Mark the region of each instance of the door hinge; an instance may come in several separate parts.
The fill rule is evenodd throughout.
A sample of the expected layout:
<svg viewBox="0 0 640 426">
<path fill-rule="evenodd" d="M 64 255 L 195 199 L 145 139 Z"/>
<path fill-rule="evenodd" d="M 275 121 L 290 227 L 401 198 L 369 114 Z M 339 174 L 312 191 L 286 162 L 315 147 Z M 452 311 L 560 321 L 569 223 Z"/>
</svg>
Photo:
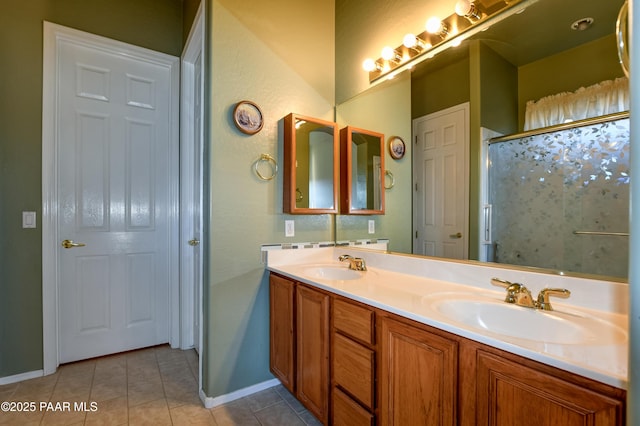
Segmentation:
<svg viewBox="0 0 640 426">
<path fill-rule="evenodd" d="M 418 231 L 415 231 L 415 237 L 417 240 L 418 236 Z"/>
</svg>

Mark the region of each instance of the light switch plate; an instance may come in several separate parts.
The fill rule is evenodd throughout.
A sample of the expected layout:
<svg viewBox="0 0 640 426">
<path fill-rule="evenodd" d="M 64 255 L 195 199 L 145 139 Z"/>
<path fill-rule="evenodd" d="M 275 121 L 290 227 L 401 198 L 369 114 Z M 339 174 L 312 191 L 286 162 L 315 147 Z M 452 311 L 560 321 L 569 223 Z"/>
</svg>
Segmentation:
<svg viewBox="0 0 640 426">
<path fill-rule="evenodd" d="M 34 211 L 23 211 L 22 214 L 22 228 L 35 228 L 37 227 L 36 220 L 36 212 Z"/>
<path fill-rule="evenodd" d="M 285 236 L 288 237 L 294 237 L 295 235 L 295 229 L 294 220 L 285 220 Z"/>
<path fill-rule="evenodd" d="M 368 223 L 368 233 L 370 234 L 374 234 L 375 232 L 375 221 L 373 220 L 369 220 Z"/>
</svg>

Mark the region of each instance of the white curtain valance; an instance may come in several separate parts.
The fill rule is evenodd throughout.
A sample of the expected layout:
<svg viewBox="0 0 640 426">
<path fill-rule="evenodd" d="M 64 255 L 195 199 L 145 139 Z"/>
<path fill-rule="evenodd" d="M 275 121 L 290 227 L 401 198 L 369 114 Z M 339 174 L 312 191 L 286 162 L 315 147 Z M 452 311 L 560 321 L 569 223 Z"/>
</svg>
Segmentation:
<svg viewBox="0 0 640 426">
<path fill-rule="evenodd" d="M 623 77 L 613 80 L 608 80 L 585 88 L 583 87 L 574 92 L 566 92 L 544 97 L 537 101 L 528 101 L 526 105 L 524 129 L 525 131 L 583 119 L 597 117 L 629 110 L 629 78 Z"/>
</svg>

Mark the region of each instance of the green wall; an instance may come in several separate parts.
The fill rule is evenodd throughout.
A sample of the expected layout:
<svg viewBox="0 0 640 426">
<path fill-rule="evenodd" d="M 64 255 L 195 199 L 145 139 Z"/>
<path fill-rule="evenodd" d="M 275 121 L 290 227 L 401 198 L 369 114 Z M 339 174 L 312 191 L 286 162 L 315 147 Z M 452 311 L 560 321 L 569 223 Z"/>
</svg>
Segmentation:
<svg viewBox="0 0 640 426">
<path fill-rule="evenodd" d="M 204 315 L 205 343 L 202 348 L 204 392 L 210 397 L 220 396 L 273 378 L 269 371 L 269 312 L 268 277 L 261 260 L 260 244 L 277 243 L 333 240 L 333 215 L 283 215 L 283 117 L 292 112 L 331 121 L 334 116 L 333 104 L 288 64 L 294 59 L 274 54 L 261 34 L 256 34 L 241 22 L 217 0 L 207 2 L 207 52 L 209 56 L 207 99 L 207 157 L 209 168 L 209 228 L 204 295 Z M 259 133 L 249 136 L 235 128 L 231 117 L 235 103 L 247 99 L 255 102 L 263 110 L 264 126 Z M 272 181 L 261 181 L 253 171 L 253 165 L 263 152 L 277 159 L 280 170 Z M 295 238 L 285 237 L 284 226 L 286 219 L 295 220 Z M 317 36 L 333 47 L 333 28 Z M 329 69 L 327 77 L 332 79 L 333 69 Z"/>
<path fill-rule="evenodd" d="M 43 20 L 97 34 L 177 56 L 181 55 L 183 39 L 183 6 L 193 8 L 193 1 L 168 0 L 30 0 L 26 2 L 6 1 L 0 2 L 0 127 L 0 377 L 42 369 L 42 238 L 41 234 L 42 212 L 41 190 L 42 146 L 42 32 Z M 38 228 L 34 229 L 21 229 L 21 211 L 37 211 Z"/>
<path fill-rule="evenodd" d="M 518 104 L 517 100 L 518 92 L 518 77 L 517 68 L 499 55 L 484 43 L 480 42 L 479 47 L 480 68 L 479 83 L 480 88 L 479 101 L 480 106 L 481 126 L 504 134 L 515 133 L 517 129 Z"/>
<path fill-rule="evenodd" d="M 420 71 L 420 75 L 412 76 L 411 83 L 411 118 L 413 119 L 470 101 L 470 62 L 468 53 L 460 56 L 456 56 L 452 61 L 448 61 L 436 66 L 427 66 L 425 71 Z"/>
</svg>

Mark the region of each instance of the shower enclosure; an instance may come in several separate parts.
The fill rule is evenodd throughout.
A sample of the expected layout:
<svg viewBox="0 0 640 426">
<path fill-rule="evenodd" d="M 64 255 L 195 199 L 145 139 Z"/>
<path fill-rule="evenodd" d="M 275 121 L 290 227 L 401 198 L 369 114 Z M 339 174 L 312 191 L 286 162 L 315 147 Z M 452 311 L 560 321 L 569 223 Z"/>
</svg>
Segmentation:
<svg viewBox="0 0 640 426">
<path fill-rule="evenodd" d="M 618 116 L 575 123 L 573 127 L 560 126 L 538 134 L 527 133 L 515 138 L 496 138 L 490 141 L 488 152 L 488 204 L 485 208 L 485 234 L 484 241 L 487 260 L 502 263 L 616 277 L 626 277 L 629 257 L 629 119 Z"/>
</svg>

